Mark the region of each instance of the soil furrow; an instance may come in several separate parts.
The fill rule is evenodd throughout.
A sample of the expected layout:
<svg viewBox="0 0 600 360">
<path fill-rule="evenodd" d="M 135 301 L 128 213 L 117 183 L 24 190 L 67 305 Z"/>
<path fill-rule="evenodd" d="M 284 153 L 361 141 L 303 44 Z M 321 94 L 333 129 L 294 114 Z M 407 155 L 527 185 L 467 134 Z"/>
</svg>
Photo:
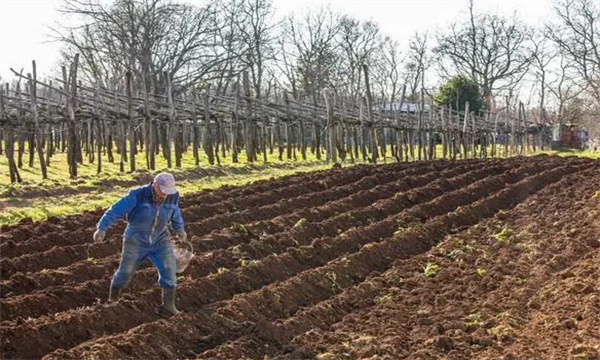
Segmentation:
<svg viewBox="0 0 600 360">
<path fill-rule="evenodd" d="M 323 181 L 332 176 L 340 174 L 347 170 L 333 169 L 311 172 L 302 172 L 273 179 L 261 180 L 242 186 L 224 186 L 218 189 L 205 190 L 197 193 L 185 195 L 182 199 L 182 204 L 191 206 L 197 204 L 215 204 L 229 199 L 258 194 L 314 181 Z M 43 221 L 35 223 L 29 219 L 22 220 L 19 224 L 1 227 L 0 244 L 0 250 L 6 249 L 5 242 L 10 242 L 10 247 L 14 247 L 16 243 L 26 242 L 34 237 L 39 237 L 51 232 L 70 231 L 78 230 L 82 226 L 93 227 L 105 209 L 100 210 L 88 211 L 81 214 L 62 217 L 51 217 Z M 348 168 L 350 169 L 375 168 L 369 165 L 359 165 Z M 392 167 L 397 164 L 388 164 Z"/>
<path fill-rule="evenodd" d="M 0 300 L 0 305 L 3 309 L 3 321 L 10 320 L 20 316 L 26 318 L 44 315 L 82 306 L 87 306 L 105 298 L 110 281 L 109 275 L 100 280 L 87 281 L 75 287 L 69 286 L 61 286 L 21 296 Z M 251 261 L 255 261 L 271 254 L 284 252 L 288 247 L 305 245 L 309 239 L 301 225 L 279 233 L 258 239 L 246 244 L 241 241 L 236 246 L 198 255 L 189 266 L 195 270 L 191 276 L 197 277 L 215 273 L 221 268 L 234 268 Z M 370 202 L 375 199 L 388 197 L 400 191 L 408 191 L 407 197 L 413 198 L 413 206 L 417 199 L 422 202 L 429 198 L 423 197 L 419 199 L 411 196 L 412 192 L 427 194 L 432 199 L 440 190 L 435 179 L 454 177 L 473 169 L 473 165 L 455 167 L 448 171 L 439 172 L 435 171 L 419 176 L 402 177 L 402 180 L 357 193 L 350 199 L 343 199 L 325 206 L 322 212 L 315 208 L 314 213 L 322 213 L 322 222 L 313 224 L 318 228 L 326 228 L 331 221 L 324 221 L 338 211 L 345 208 L 344 204 L 350 208 L 357 208 L 356 198 L 361 197 Z M 137 273 L 128 291 L 136 293 L 149 287 L 156 282 L 155 269 L 146 269 Z M 496 170 L 500 172 L 507 169 L 505 165 L 483 169 L 472 170 L 474 177 L 462 176 L 466 179 L 476 178 L 479 173 L 482 178 Z M 396 207 L 378 217 L 374 216 L 370 221 L 375 221 L 400 210 Z M 350 227 L 339 225 L 337 231 L 345 231 Z M 111 269 L 117 265 L 116 260 L 106 266 Z M 457 181 L 455 187 L 445 189 L 450 191 L 462 185 Z M 77 273 L 76 280 L 82 282 L 82 274 Z M 225 236 L 239 235 L 230 233 Z M 109 268 L 102 274 L 107 275 Z M 360 223 L 358 217 L 355 226 Z M 348 216 L 342 214 L 335 217 Z M 412 203 L 405 203 L 406 207 Z M 433 181 L 435 183 L 425 186 Z M 391 199 L 383 201 L 396 201 Z M 325 236 L 322 232 L 319 236 Z"/>
<path fill-rule="evenodd" d="M 436 324 L 447 327 L 448 319 L 442 319 L 444 311 L 435 311 L 441 315 L 434 321 L 424 320 L 431 314 L 417 308 L 401 311 L 392 303 L 430 292 L 417 290 L 423 283 L 429 281 L 441 287 L 448 288 L 448 279 L 455 279 L 457 275 L 444 273 L 429 280 L 423 273 L 423 268 L 434 254 L 406 259 L 402 257 L 394 262 L 391 268 L 380 275 L 370 276 L 364 282 L 346 289 L 342 292 L 320 303 L 302 310 L 290 318 L 264 326 L 269 332 L 248 335 L 201 355 L 199 359 L 253 358 L 274 357 L 281 360 L 313 359 L 323 354 L 329 354 L 333 357 L 346 358 L 360 358 L 367 355 L 369 350 L 360 348 L 359 344 L 368 345 L 375 341 L 381 342 L 377 335 L 396 340 L 395 349 L 407 347 L 400 341 L 396 341 L 405 333 L 409 333 L 410 329 L 421 326 L 435 328 Z M 537 204 L 543 197 L 553 198 L 557 192 L 566 192 L 564 187 L 577 178 L 597 173 L 597 168 L 568 175 L 558 182 L 550 185 L 535 194 Z M 483 279 L 481 275 L 473 274 L 472 264 L 473 260 L 464 250 L 464 241 L 455 249 L 446 249 L 443 253 L 449 262 L 457 254 L 467 263 L 465 267 L 469 275 L 468 281 L 480 285 Z M 384 320 L 385 326 L 378 330 L 377 325 L 381 316 L 393 318 L 388 321 Z M 339 335 L 336 329 L 347 328 L 353 329 L 355 335 L 344 333 Z M 435 304 L 446 305 L 440 297 L 435 297 Z M 542 206 L 538 206 L 536 212 L 548 211 Z M 491 291 L 484 285 L 481 290 L 485 293 Z M 440 264 L 444 272 L 448 271 L 445 264 Z M 476 304 L 469 303 L 470 308 L 479 308 Z M 388 354 L 398 357 L 403 352 Z M 456 294 L 462 291 L 459 287 L 452 293 Z M 473 235 L 469 230 L 468 234 L 467 238 L 472 239 Z M 468 313 L 466 304 L 462 304 L 464 310 Z M 366 332 L 376 336 L 362 335 Z M 444 294 L 445 299 L 453 295 Z M 353 345 L 344 347 L 343 343 Z M 414 354 L 414 350 L 405 352 Z M 488 269 L 488 274 L 495 269 Z M 386 328 L 395 329 L 389 332 Z M 278 358 L 283 353 L 288 353 Z"/>
<path fill-rule="evenodd" d="M 255 266 L 248 266 L 216 276 L 184 282 L 179 289 L 180 303 L 183 308 L 197 308 L 210 303 L 225 299 L 237 293 L 250 291 L 274 281 L 282 280 L 309 268 L 322 265 L 346 252 L 356 251 L 363 244 L 393 233 L 397 227 L 397 220 L 412 214 L 426 218 L 428 214 L 422 214 L 417 211 L 406 212 L 370 226 L 363 230 L 354 230 L 333 239 L 324 238 L 307 248 L 294 249 L 279 256 L 269 256 Z M 158 299 L 158 291 L 155 289 L 142 294 L 136 301 L 124 301 L 92 308 L 93 310 L 73 316 L 78 311 L 70 311 L 54 315 L 48 319 L 42 317 L 15 327 L 2 327 L 3 337 L 8 339 L 9 343 L 18 343 L 17 338 L 27 338 L 30 342 L 35 341 L 38 345 L 25 350 L 34 352 L 26 355 L 37 357 L 59 346 L 83 342 L 97 334 L 111 331 L 122 331 L 145 322 L 156 320 L 157 316 L 152 311 Z M 479 181 L 465 189 L 452 192 L 453 196 L 443 195 L 451 200 L 454 207 L 469 203 L 488 192 L 485 188 L 493 184 L 500 188 L 507 182 L 516 181 L 538 165 L 516 169 L 506 174 Z M 39 328 L 43 324 L 41 328 L 51 332 L 59 331 L 70 336 L 63 336 L 60 340 L 44 337 Z M 432 212 L 439 211 L 446 212 L 452 205 L 442 206 L 432 206 Z M 105 320 L 115 318 L 115 322 Z M 334 247 L 331 240 L 336 240 Z"/>
<path fill-rule="evenodd" d="M 306 194 L 320 194 L 328 188 L 334 188 L 341 192 L 345 189 L 344 185 L 350 184 L 367 176 L 384 173 L 384 168 L 366 167 L 358 170 L 349 169 L 347 174 L 340 174 L 333 176 L 326 181 L 320 181 L 297 185 L 286 194 L 292 198 L 277 196 L 271 193 L 263 194 L 270 199 L 275 200 L 279 197 L 281 199 L 273 204 L 259 207 L 254 206 L 252 202 L 246 202 L 253 207 L 227 214 L 211 216 L 197 223 L 196 212 L 186 209 L 182 210 L 188 222 L 187 225 L 188 233 L 199 236 L 227 226 L 234 222 L 244 223 L 244 219 L 258 216 L 260 220 L 268 217 L 281 208 L 295 209 L 293 206 L 302 206 L 303 200 L 308 203 L 315 199 L 322 199 L 322 196 L 302 196 Z M 0 260 L 0 270 L 4 277 L 9 277 L 17 272 L 23 273 L 66 266 L 77 259 L 84 259 L 89 257 L 102 258 L 119 250 L 119 235 L 114 234 L 111 238 L 111 245 L 101 244 L 83 244 L 59 247 L 39 253 L 22 255 L 16 258 Z M 93 232 L 93 226 L 83 231 L 89 233 L 89 237 L 81 233 L 77 234 L 80 239 L 89 241 Z M 394 164 L 390 172 L 393 177 L 393 170 L 405 164 Z M 53 244 L 52 239 L 47 239 L 46 244 Z M 121 230 L 122 225 L 112 232 Z"/>
<path fill-rule="evenodd" d="M 257 342 L 256 338 L 246 337 L 220 353 L 258 358 L 268 354 L 272 357 L 283 351 L 290 354 L 276 358 L 282 360 L 314 359 L 317 355 L 327 354 L 333 358 L 362 358 L 375 348 L 382 349 L 377 353 L 395 358 L 426 359 L 442 357 L 451 350 L 455 359 L 516 358 L 516 354 L 537 358 L 566 358 L 569 351 L 578 350 L 586 353 L 583 339 L 573 340 L 572 331 L 578 327 L 565 315 L 561 318 L 537 319 L 539 326 L 524 343 L 524 347 L 513 346 L 527 330 L 522 319 L 541 305 L 536 296 L 544 280 L 539 278 L 539 261 L 532 261 L 531 255 L 548 260 L 549 271 L 555 273 L 576 259 L 596 253 L 600 242 L 595 240 L 571 246 L 569 257 L 557 259 L 555 250 L 540 251 L 531 247 L 563 247 L 564 238 L 559 230 L 552 241 L 534 244 L 529 242 L 546 229 L 560 228 L 556 223 L 575 224 L 578 218 L 591 225 L 590 207 L 581 204 L 583 199 L 590 198 L 600 177 L 597 167 L 567 177 L 545 188 L 509 213 L 501 212 L 490 220 L 448 237 L 428 255 L 396 262 L 391 270 L 297 315 L 275 326 L 278 334 L 286 334 L 274 342 Z M 563 293 L 555 298 L 540 296 L 563 310 L 578 303 Z M 423 275 L 423 265 L 435 259 L 443 271 L 430 278 Z M 543 344 L 534 338 L 553 330 L 564 333 Z M 562 198 L 561 205 L 577 211 L 568 216 L 555 212 L 558 198 Z M 499 228 L 511 228 L 515 232 L 506 240 L 498 241 Z M 570 270 L 556 278 L 568 283 Z M 558 349 L 555 339 L 564 339 L 567 346 Z M 550 293 L 557 293 L 557 283 L 546 286 Z M 487 269 L 485 274 L 474 272 L 476 266 Z M 253 351 L 249 344 L 260 344 L 259 351 Z M 498 253 L 497 257 L 485 258 L 487 252 Z M 574 311 L 572 319 L 586 317 Z M 593 226 L 596 236 L 600 235 L 600 227 Z"/>
<path fill-rule="evenodd" d="M 166 319 L 157 310 L 161 300 L 155 272 L 146 262 L 118 303 L 105 303 L 111 276 L 118 263 L 123 221 L 114 225 L 105 244 L 87 242 L 103 210 L 1 228 L 0 243 L 0 352 L 5 359 L 119 359 L 161 358 L 298 360 L 303 359 L 437 359 L 600 358 L 597 338 L 600 304 L 597 300 L 600 227 L 596 220 L 600 213 L 600 162 L 589 159 L 537 156 L 502 159 L 359 166 L 291 176 L 188 195 L 181 202 L 196 257 L 180 280 L 176 304 L 184 313 Z"/>
<path fill-rule="evenodd" d="M 203 351 L 233 336 L 239 336 L 246 321 L 255 322 L 264 318 L 271 320 L 292 315 L 301 306 L 321 301 L 343 288 L 363 279 L 372 272 L 390 263 L 401 254 L 408 251 L 424 252 L 443 235 L 444 230 L 466 225 L 483 217 L 491 215 L 491 208 L 512 205 L 521 198 L 568 173 L 580 170 L 586 165 L 560 167 L 531 176 L 524 171 L 519 175 L 518 169 L 509 174 L 482 180 L 445 198 L 434 201 L 442 215 L 462 204 L 467 205 L 480 198 L 486 198 L 474 205 L 465 207 L 438 219 L 432 226 L 412 225 L 407 232 L 361 248 L 358 252 L 341 257 L 329 264 L 305 271 L 273 287 L 286 289 L 285 293 L 279 293 L 268 287 L 254 292 L 238 295 L 229 301 L 215 304 L 197 313 L 189 313 L 167 320 L 146 324 L 124 334 L 104 338 L 78 347 L 69 352 L 59 351 L 47 357 L 48 359 L 67 358 L 80 358 L 90 346 L 94 348 L 94 354 L 103 358 L 120 358 L 161 357 L 165 358 L 188 357 L 191 353 Z M 149 333 L 161 339 L 161 349 L 138 346 L 140 341 L 145 342 Z M 499 193 L 489 197 L 489 193 L 480 189 L 499 183 Z M 292 264 L 273 262 L 271 269 L 289 269 Z M 527 179 L 502 190 L 504 183 L 510 176 L 514 182 Z M 288 258 L 303 256 L 301 248 L 287 254 Z M 268 257 L 274 260 L 284 260 L 284 256 Z M 164 338 L 168 333 L 178 335 Z M 256 272 L 253 277 L 262 275 Z M 300 286 L 302 291 L 297 291 Z"/>
<path fill-rule="evenodd" d="M 247 321 L 258 322 L 252 333 L 221 347 L 214 351 L 208 351 L 199 358 L 205 359 L 250 358 L 261 358 L 274 355 L 274 349 L 281 348 L 290 341 L 296 335 L 328 322 L 338 320 L 346 314 L 361 306 L 369 306 L 382 289 L 376 289 L 373 282 L 366 282 L 346 289 L 350 292 L 355 292 L 357 303 L 348 303 L 346 298 L 336 297 L 308 309 L 282 324 L 267 324 L 260 315 L 256 316 L 256 312 L 236 309 L 228 311 L 228 318 L 240 321 Z M 546 183 L 547 179 L 559 179 L 561 175 L 566 173 L 564 168 L 548 175 L 548 171 L 524 180 L 508 188 L 514 191 L 514 196 L 507 193 L 507 189 L 502 190 L 490 197 L 441 216 L 436 217 L 419 228 L 410 228 L 405 232 L 406 242 L 399 245 L 402 251 L 400 254 L 390 249 L 391 253 L 395 254 L 393 258 L 387 258 L 388 252 L 381 253 L 379 259 L 380 264 L 390 264 L 396 259 L 408 258 L 429 249 L 428 244 L 434 244 L 442 238 L 455 227 L 460 227 L 475 223 L 492 214 L 488 213 L 494 208 L 493 212 L 515 205 L 526 197 L 531 191 L 537 191 L 537 185 Z M 358 261 L 354 264 L 346 264 L 347 267 L 362 265 L 367 261 Z M 389 241 L 383 241 L 373 245 L 378 248 Z M 345 273 L 345 277 L 352 277 L 357 275 Z M 347 256 L 348 260 L 361 252 Z M 288 305 L 284 307 L 287 311 L 294 306 Z M 279 292 L 278 297 L 286 298 L 283 293 Z M 333 288 L 329 293 L 334 296 L 336 292 Z M 320 291 L 327 292 L 327 287 L 322 287 Z M 382 271 L 386 269 L 378 268 L 374 271 Z M 310 281 L 303 281 L 304 284 L 310 284 Z M 265 353 L 260 352 L 261 346 L 263 351 L 270 351 Z M 497 207 L 489 206 L 490 202 Z M 302 299 L 308 297 L 304 293 Z M 425 244 L 425 248 L 418 247 Z M 522 189 L 528 189 L 525 193 Z M 504 200 L 499 202 L 499 198 Z"/>
<path fill-rule="evenodd" d="M 114 258 L 112 262 L 100 261 L 105 258 L 103 254 L 110 253 L 115 254 L 120 250 L 121 236 L 114 234 L 110 239 L 109 246 L 105 244 L 88 244 L 76 247 L 57 248 L 52 251 L 58 253 L 68 251 L 70 255 L 69 259 L 78 259 L 79 261 L 74 263 L 77 268 L 72 270 L 63 268 L 56 269 L 56 266 L 46 267 L 41 273 L 25 274 L 18 272 L 10 280 L 0 282 L 0 293 L 3 297 L 12 292 L 16 294 L 31 291 L 36 288 L 61 285 L 66 281 L 73 281 L 73 274 L 78 274 L 78 271 L 89 272 L 96 274 L 106 274 L 106 266 L 112 266 L 116 263 Z M 334 200 L 345 197 L 349 194 L 389 182 L 399 177 L 425 173 L 433 169 L 422 164 L 418 166 L 411 166 L 400 172 L 395 172 L 395 168 L 387 167 L 393 171 L 383 172 L 365 177 L 355 183 L 333 188 L 320 193 L 321 201 L 329 199 Z M 198 252 L 207 249 L 218 249 L 219 241 L 215 242 L 213 236 L 208 240 L 194 236 L 190 238 Z M 50 257 L 51 253 L 44 253 L 47 262 L 54 261 L 55 257 Z M 22 262 L 27 264 L 32 256 L 21 258 Z M 450 164 L 437 164 L 440 169 L 450 166 Z M 102 265 L 102 269 L 97 269 L 96 262 Z M 84 276 L 79 276 L 75 280 L 87 278 Z M 190 236 L 194 235 L 188 229 Z M 62 264 L 68 260 L 61 260 Z M 226 235 L 231 238 L 231 233 Z M 11 262 L 7 261 L 5 266 Z M 307 206 L 312 206 L 309 202 Z"/>
<path fill-rule="evenodd" d="M 321 191 L 329 187 L 340 185 L 349 181 L 356 180 L 379 173 L 396 171 L 401 169 L 419 166 L 421 164 L 392 164 L 382 167 L 353 167 L 348 169 L 342 174 L 331 175 L 324 179 L 320 177 L 312 181 L 310 179 L 287 186 L 257 193 L 251 193 L 241 196 L 225 198 L 221 201 L 216 203 L 209 202 L 205 204 L 200 201 L 196 201 L 194 196 L 184 197 L 181 202 L 184 217 L 190 222 L 202 220 L 220 214 L 238 211 L 262 205 L 270 204 L 285 198 L 296 197 L 316 191 Z M 88 241 L 91 237 L 96 223 L 92 222 L 87 226 L 81 226 L 75 229 L 59 230 L 62 223 L 72 220 L 67 218 L 60 224 L 45 227 L 46 231 L 41 235 L 22 242 L 6 241 L 0 245 L 0 250 L 5 260 L 27 254 L 46 251 L 55 246 L 65 246 L 81 244 Z M 122 233 L 123 225 L 113 230 L 109 235 Z"/>
</svg>

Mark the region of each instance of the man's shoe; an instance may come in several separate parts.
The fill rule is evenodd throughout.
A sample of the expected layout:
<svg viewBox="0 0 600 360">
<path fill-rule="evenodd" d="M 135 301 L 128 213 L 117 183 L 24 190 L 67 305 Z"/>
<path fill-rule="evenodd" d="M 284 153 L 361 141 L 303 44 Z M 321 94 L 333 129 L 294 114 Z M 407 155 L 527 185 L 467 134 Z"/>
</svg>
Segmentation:
<svg viewBox="0 0 600 360">
<path fill-rule="evenodd" d="M 111 285 L 109 295 L 109 302 L 112 302 L 117 301 L 121 294 L 121 288 Z"/>
<path fill-rule="evenodd" d="M 177 315 L 179 312 L 175 306 L 175 300 L 176 290 L 175 286 L 170 288 L 162 288 L 162 309 L 173 315 Z"/>
</svg>

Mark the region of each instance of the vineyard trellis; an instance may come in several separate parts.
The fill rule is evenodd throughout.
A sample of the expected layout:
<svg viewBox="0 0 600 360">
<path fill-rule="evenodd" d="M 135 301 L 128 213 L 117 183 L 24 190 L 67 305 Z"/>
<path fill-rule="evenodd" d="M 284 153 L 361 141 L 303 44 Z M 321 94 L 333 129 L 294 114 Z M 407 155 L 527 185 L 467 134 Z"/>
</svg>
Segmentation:
<svg viewBox="0 0 600 360">
<path fill-rule="evenodd" d="M 270 157 L 306 160 L 309 149 L 320 160 L 335 163 L 340 161 L 376 163 L 388 157 L 388 150 L 397 161 L 417 161 L 434 159 L 439 156 L 446 159 L 493 157 L 523 154 L 544 144 L 542 126 L 528 124 L 523 104 L 518 104 L 516 117 L 509 104 L 498 112 L 470 112 L 467 102 L 465 112 L 448 107 L 420 104 L 413 109 L 409 107 L 405 110 L 404 93 L 397 105 L 376 106 L 370 89 L 368 68 L 364 64 L 365 94 L 359 99 L 350 99 L 332 89 L 325 89 L 321 103 L 305 103 L 292 98 L 286 91 L 276 91 L 268 98 L 253 97 L 247 71 L 228 94 L 212 94 L 210 84 L 201 89 L 175 89 L 169 76 L 165 74 L 167 88 L 165 94 L 150 94 L 143 78 L 136 90 L 131 74 L 127 72 L 122 86 L 109 89 L 92 84 L 84 84 L 77 79 L 78 55 L 68 67 L 62 66 L 62 78 L 38 81 L 35 60 L 31 73 L 25 75 L 12 69 L 17 80 L 12 86 L 7 83 L 0 90 L 1 151 L 6 154 L 11 182 L 21 182 L 19 170 L 23 165 L 26 141 L 29 148 L 29 165 L 33 166 L 37 154 L 43 178 L 47 178 L 47 168 L 56 152 L 66 152 L 71 178 L 77 178 L 77 164 L 82 162 L 85 155 L 90 163 L 96 162 L 98 174 L 102 171 L 102 155 L 112 162 L 118 161 L 123 173 L 127 163 L 131 172 L 136 170 L 136 156 L 145 156 L 147 169 L 155 170 L 156 156 L 162 153 L 169 167 L 181 167 L 182 154 L 192 150 L 196 165 L 200 165 L 200 148 L 204 151 L 210 164 L 220 164 L 226 156 L 239 163 L 241 150 L 245 150 L 247 162 L 268 161 Z M 441 155 L 437 154 L 436 145 L 441 143 Z"/>
</svg>

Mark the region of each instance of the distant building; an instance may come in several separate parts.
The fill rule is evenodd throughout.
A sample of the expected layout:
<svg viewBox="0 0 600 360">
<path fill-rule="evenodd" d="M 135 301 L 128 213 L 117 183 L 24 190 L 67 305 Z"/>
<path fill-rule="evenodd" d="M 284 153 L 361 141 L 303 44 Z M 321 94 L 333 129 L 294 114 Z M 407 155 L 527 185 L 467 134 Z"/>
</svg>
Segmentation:
<svg viewBox="0 0 600 360">
<path fill-rule="evenodd" d="M 419 110 L 420 104 L 408 103 L 406 102 L 402 103 L 402 108 L 400 109 L 401 102 L 396 102 L 387 104 L 380 106 L 380 111 L 388 112 L 392 112 L 400 110 L 400 112 L 408 112 L 415 113 Z M 431 108 L 430 104 L 424 104 L 424 112 L 428 112 Z"/>
<path fill-rule="evenodd" d="M 552 149 L 567 148 L 584 149 L 589 146 L 588 131 L 584 128 L 578 125 L 570 124 L 554 124 L 552 127 L 552 134 L 551 147 Z"/>
</svg>

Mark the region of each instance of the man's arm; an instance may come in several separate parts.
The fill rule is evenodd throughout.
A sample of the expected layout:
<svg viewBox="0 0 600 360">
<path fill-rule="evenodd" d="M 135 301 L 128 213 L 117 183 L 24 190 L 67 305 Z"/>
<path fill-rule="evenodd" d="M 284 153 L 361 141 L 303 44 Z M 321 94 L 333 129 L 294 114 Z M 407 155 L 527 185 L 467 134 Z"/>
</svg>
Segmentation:
<svg viewBox="0 0 600 360">
<path fill-rule="evenodd" d="M 185 232 L 184 227 L 184 222 L 179 205 L 179 199 L 177 199 L 176 205 L 171 218 L 171 222 L 173 230 L 178 234 L 182 234 Z"/>
<path fill-rule="evenodd" d="M 97 226 L 97 230 L 105 231 L 117 221 L 118 219 L 123 217 L 127 214 L 137 205 L 138 201 L 137 195 L 135 191 L 131 190 L 127 195 L 123 197 L 111 206 L 104 214 L 100 220 Z"/>
</svg>

